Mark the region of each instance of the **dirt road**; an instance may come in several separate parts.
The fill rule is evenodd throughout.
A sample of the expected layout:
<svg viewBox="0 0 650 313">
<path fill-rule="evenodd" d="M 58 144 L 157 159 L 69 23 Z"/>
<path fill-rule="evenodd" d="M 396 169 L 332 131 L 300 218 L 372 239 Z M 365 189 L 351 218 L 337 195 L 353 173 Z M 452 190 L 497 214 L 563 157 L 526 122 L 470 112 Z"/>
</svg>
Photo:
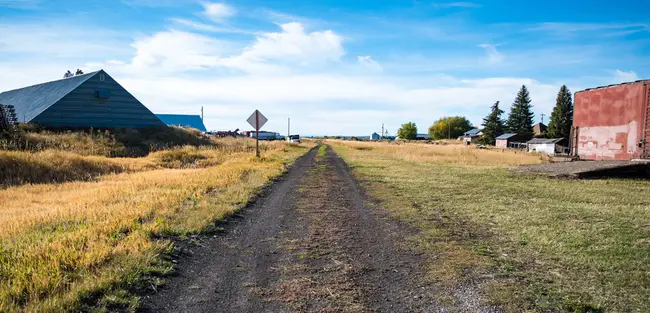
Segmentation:
<svg viewBox="0 0 650 313">
<path fill-rule="evenodd" d="M 241 216 L 229 222 L 223 235 L 201 239 L 201 246 L 192 248 L 192 255 L 178 260 L 178 272 L 158 293 L 143 299 L 143 312 L 415 312 L 480 311 L 474 306 L 455 305 L 451 308 L 437 304 L 434 288 L 423 281 L 418 257 L 403 247 L 403 240 L 409 230 L 387 216 L 381 209 L 368 205 L 363 192 L 350 175 L 348 167 L 331 149 L 319 152 L 316 148 L 297 161 L 287 175 L 273 185 L 264 196 L 242 211 Z"/>
</svg>

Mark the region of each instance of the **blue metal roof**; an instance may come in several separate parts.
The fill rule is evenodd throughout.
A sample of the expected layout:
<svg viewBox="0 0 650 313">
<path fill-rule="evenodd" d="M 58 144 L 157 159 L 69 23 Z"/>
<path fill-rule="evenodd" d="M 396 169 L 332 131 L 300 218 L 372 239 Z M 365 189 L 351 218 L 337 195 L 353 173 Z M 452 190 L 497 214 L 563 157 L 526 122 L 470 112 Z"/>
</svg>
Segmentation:
<svg viewBox="0 0 650 313">
<path fill-rule="evenodd" d="M 7 91 L 0 93 L 0 103 L 7 105 L 13 105 L 19 122 L 29 122 L 48 108 L 75 89 L 83 83 L 101 71 L 97 71 L 68 78 L 39 84 L 18 89 Z"/>
<path fill-rule="evenodd" d="M 512 137 L 518 135 L 515 133 L 507 133 L 503 134 L 495 138 L 496 139 L 508 139 Z"/>
<path fill-rule="evenodd" d="M 472 129 L 467 131 L 463 134 L 466 135 L 475 135 L 479 133 L 481 131 L 478 129 Z"/>
<path fill-rule="evenodd" d="M 203 131 L 207 131 L 202 119 L 200 115 L 191 115 L 169 114 L 157 114 L 155 115 L 167 125 L 176 126 L 191 127 Z"/>
</svg>

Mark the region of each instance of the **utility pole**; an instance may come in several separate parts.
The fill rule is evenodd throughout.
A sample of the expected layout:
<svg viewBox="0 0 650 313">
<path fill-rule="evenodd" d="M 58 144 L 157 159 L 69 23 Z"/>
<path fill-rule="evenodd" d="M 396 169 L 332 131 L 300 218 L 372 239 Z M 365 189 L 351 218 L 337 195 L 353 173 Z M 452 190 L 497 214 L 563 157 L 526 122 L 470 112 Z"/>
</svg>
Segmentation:
<svg viewBox="0 0 650 313">
<path fill-rule="evenodd" d="M 544 121 L 544 117 L 547 115 L 542 113 L 541 116 L 541 122 L 543 125 Z"/>
<path fill-rule="evenodd" d="M 201 118 L 203 122 L 204 119 L 204 114 L 203 105 L 201 108 Z"/>
<path fill-rule="evenodd" d="M 290 140 L 290 118 L 288 118 L 288 127 L 287 136 L 287 140 Z"/>
<path fill-rule="evenodd" d="M 450 123 L 448 123 L 448 139 L 451 139 L 450 132 Z"/>
<path fill-rule="evenodd" d="M 384 135 L 384 123 L 382 123 L 382 130 L 381 134 L 380 139 L 383 139 Z"/>
</svg>

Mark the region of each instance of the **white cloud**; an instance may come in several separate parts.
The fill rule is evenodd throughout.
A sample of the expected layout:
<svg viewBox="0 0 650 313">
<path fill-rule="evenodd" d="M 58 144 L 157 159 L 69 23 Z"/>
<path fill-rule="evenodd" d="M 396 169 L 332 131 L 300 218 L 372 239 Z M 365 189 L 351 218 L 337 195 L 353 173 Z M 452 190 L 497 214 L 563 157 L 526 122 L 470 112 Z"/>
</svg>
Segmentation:
<svg viewBox="0 0 650 313">
<path fill-rule="evenodd" d="M 489 64 L 496 64 L 501 63 L 504 59 L 504 57 L 502 53 L 501 53 L 497 50 L 495 45 L 491 44 L 480 44 L 479 47 L 484 48 L 487 54 Z"/>
<path fill-rule="evenodd" d="M 627 72 L 618 69 L 614 71 L 613 76 L 614 83 L 619 83 L 630 82 L 634 81 L 639 80 L 639 79 L 638 75 L 634 72 L 633 71 L 629 71 Z"/>
<path fill-rule="evenodd" d="M 371 56 L 357 56 L 357 60 L 360 65 L 366 68 L 377 71 L 381 71 L 382 67 L 374 60 L 373 60 Z"/>
<path fill-rule="evenodd" d="M 240 57 L 253 60 L 291 59 L 298 60 L 303 62 L 322 61 L 322 60 L 337 61 L 345 52 L 342 45 L 342 37 L 330 30 L 306 33 L 302 24 L 295 22 L 280 25 L 283 32 L 266 33 L 257 38 L 257 42 L 247 49 Z"/>
<path fill-rule="evenodd" d="M 226 19 L 236 14 L 236 10 L 232 7 L 224 3 L 218 3 L 202 2 L 204 9 L 203 14 L 207 17 L 214 21 L 221 22 Z"/>
<path fill-rule="evenodd" d="M 219 56 L 224 50 L 225 44 L 214 38 L 193 33 L 174 30 L 160 32 L 148 37 L 137 40 L 131 46 L 136 49 L 136 55 L 133 57 L 131 65 L 139 70 L 154 70 L 172 72 L 198 69 L 210 67 L 218 65 L 220 60 Z"/>
<path fill-rule="evenodd" d="M 342 43 L 343 38 L 330 30 L 307 33 L 301 23 L 294 22 L 280 25 L 282 32 L 265 33 L 257 37 L 256 42 L 247 48 L 239 55 L 224 59 L 222 63 L 225 66 L 238 68 L 248 72 L 255 72 L 277 70 L 279 66 L 290 64 L 295 65 L 309 65 L 337 61 L 345 54 Z"/>
</svg>

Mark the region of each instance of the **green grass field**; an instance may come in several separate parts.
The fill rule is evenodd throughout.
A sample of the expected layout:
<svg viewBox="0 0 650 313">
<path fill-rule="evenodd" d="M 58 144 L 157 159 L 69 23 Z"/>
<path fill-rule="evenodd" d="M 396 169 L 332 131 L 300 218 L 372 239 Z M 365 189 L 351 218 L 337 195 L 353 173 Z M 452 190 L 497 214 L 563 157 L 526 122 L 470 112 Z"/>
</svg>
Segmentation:
<svg viewBox="0 0 650 313">
<path fill-rule="evenodd" d="M 650 312 L 650 181 L 612 179 L 592 180 L 562 180 L 513 174 L 506 168 L 521 163 L 535 163 L 539 161 L 537 156 L 446 146 L 371 144 L 334 142 L 333 147 L 353 168 L 354 174 L 374 197 L 396 217 L 416 227 L 419 231 L 409 241 L 414 249 L 423 252 L 427 259 L 428 278 L 449 289 L 467 282 L 477 283 L 489 302 L 501 305 L 509 312 L 557 310 L 575 312 Z"/>
</svg>

